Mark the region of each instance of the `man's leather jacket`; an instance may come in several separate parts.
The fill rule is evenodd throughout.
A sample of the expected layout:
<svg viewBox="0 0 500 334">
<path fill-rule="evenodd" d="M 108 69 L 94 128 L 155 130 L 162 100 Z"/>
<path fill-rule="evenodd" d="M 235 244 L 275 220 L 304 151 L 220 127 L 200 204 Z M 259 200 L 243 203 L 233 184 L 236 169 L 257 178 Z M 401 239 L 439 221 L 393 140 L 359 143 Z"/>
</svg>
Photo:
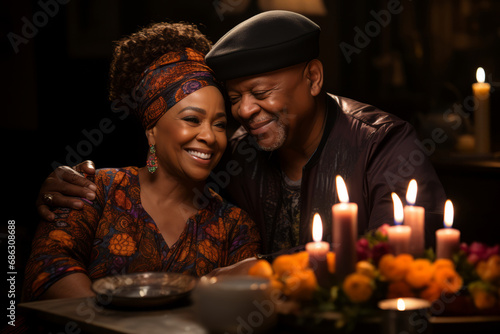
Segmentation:
<svg viewBox="0 0 500 334">
<path fill-rule="evenodd" d="M 300 199 L 300 214 L 299 245 L 312 241 L 311 230 L 313 216 L 317 211 L 321 216 L 324 228 L 323 240 L 332 241 L 332 205 L 338 202 L 335 183 L 335 175 L 341 175 L 346 183 L 350 200 L 358 204 L 358 235 L 385 223 L 392 224 L 394 215 L 391 193 L 395 192 L 404 200 L 409 181 L 414 178 L 418 184 L 418 194 L 416 204 L 424 207 L 426 211 L 426 245 L 433 243 L 434 230 L 442 225 L 445 196 L 442 186 L 411 125 L 395 116 L 384 112 L 372 106 L 327 93 L 327 117 L 321 142 L 303 169 Z M 281 204 L 282 177 L 276 153 L 261 151 L 251 137 L 241 126 L 230 139 L 231 147 L 212 176 L 211 186 L 222 192 L 226 198 L 249 213 L 261 231 L 263 252 L 274 252 L 279 250 L 272 249 L 273 227 L 276 222 L 266 217 L 276 217 Z"/>
</svg>

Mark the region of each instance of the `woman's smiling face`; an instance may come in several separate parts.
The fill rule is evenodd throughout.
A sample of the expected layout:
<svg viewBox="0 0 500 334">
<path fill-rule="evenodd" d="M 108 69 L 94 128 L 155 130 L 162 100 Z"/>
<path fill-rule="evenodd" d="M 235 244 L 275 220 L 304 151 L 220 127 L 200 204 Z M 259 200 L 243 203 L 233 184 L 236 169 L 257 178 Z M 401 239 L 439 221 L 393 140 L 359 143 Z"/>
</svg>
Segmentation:
<svg viewBox="0 0 500 334">
<path fill-rule="evenodd" d="M 192 93 L 180 101 L 166 112 L 152 129 L 148 130 L 147 134 L 150 144 L 155 144 L 159 167 L 169 175 L 181 179 L 187 178 L 193 181 L 203 181 L 208 177 L 211 171 L 218 163 L 227 145 L 226 128 L 227 123 L 224 100 L 220 91 L 216 87 L 207 86 Z"/>
</svg>

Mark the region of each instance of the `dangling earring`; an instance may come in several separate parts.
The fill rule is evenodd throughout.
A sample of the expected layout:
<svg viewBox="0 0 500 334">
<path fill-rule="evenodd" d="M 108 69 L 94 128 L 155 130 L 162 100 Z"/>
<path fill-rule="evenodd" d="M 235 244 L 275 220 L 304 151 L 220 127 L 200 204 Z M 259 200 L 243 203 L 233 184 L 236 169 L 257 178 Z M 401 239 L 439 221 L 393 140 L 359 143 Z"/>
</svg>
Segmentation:
<svg viewBox="0 0 500 334">
<path fill-rule="evenodd" d="M 147 162 L 147 167 L 148 171 L 152 174 L 156 171 L 158 167 L 158 163 L 156 153 L 155 146 L 154 144 L 150 145 L 150 147 Z"/>
</svg>

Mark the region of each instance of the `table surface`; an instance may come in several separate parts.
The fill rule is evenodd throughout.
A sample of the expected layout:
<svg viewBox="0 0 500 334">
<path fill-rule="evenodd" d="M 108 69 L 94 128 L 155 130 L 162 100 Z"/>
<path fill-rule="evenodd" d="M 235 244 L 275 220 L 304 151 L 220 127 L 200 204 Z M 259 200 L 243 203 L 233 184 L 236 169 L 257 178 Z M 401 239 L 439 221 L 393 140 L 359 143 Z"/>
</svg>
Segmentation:
<svg viewBox="0 0 500 334">
<path fill-rule="evenodd" d="M 81 331 L 91 333 L 178 333 L 209 334 L 209 331 L 196 320 L 192 306 L 182 306 L 168 309 L 146 310 L 121 310 L 106 308 L 96 304 L 94 298 L 70 298 L 30 302 L 17 305 L 27 312 L 28 316 L 35 316 L 47 323 L 56 325 L 62 328 L 69 326 L 71 332 L 75 333 Z M 442 333 L 469 333 L 470 329 L 477 333 L 490 333 L 490 329 L 500 330 L 500 315 L 496 316 L 446 317 L 431 317 L 430 321 L 435 331 Z M 275 329 L 280 333 L 289 333 L 290 329 Z M 373 329 L 373 321 L 370 326 L 372 333 L 379 332 Z M 314 330 L 310 333 L 319 332 Z"/>
<path fill-rule="evenodd" d="M 71 322 L 77 323 L 69 326 L 78 326 L 83 332 L 100 333 L 170 333 L 174 334 L 181 333 L 185 333 L 208 334 L 208 331 L 200 324 L 196 320 L 194 316 L 192 307 L 190 306 L 159 310 L 119 310 L 106 308 L 96 304 L 94 298 L 72 298 L 68 299 L 62 299 L 48 300 L 24 303 L 19 304 L 19 307 L 24 309 L 47 322 L 63 326 L 67 325 Z M 76 329 L 71 332 L 77 332 Z"/>
</svg>

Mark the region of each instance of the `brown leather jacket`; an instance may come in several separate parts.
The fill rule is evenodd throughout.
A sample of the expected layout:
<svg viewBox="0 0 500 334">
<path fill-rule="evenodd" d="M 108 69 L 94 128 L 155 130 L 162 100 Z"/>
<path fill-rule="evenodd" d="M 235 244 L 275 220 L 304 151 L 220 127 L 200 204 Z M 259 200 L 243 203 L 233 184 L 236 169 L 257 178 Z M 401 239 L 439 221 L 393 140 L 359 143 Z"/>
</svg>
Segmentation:
<svg viewBox="0 0 500 334">
<path fill-rule="evenodd" d="M 345 180 L 351 202 L 358 203 L 358 233 L 362 234 L 385 223 L 392 224 L 394 213 L 391 192 L 396 192 L 404 202 L 408 182 L 414 177 L 419 185 L 416 205 L 424 206 L 426 213 L 426 241 L 428 246 L 433 243 L 434 229 L 442 227 L 445 193 L 433 167 L 422 149 L 414 129 L 409 123 L 369 105 L 345 98 L 327 94 L 327 118 L 321 143 L 303 169 L 300 200 L 300 221 L 299 244 L 303 245 L 312 240 L 311 227 L 314 213 L 320 213 L 324 227 L 323 240 L 332 241 L 332 224 L 331 206 L 338 202 L 335 184 L 335 175 L 341 175 Z M 250 214 L 260 229 L 264 253 L 278 251 L 271 248 L 275 221 L 266 220 L 266 216 L 276 217 L 281 204 L 281 173 L 275 154 L 261 150 L 241 126 L 231 138 L 231 147 L 212 176 L 212 180 L 207 184 Z"/>
</svg>

